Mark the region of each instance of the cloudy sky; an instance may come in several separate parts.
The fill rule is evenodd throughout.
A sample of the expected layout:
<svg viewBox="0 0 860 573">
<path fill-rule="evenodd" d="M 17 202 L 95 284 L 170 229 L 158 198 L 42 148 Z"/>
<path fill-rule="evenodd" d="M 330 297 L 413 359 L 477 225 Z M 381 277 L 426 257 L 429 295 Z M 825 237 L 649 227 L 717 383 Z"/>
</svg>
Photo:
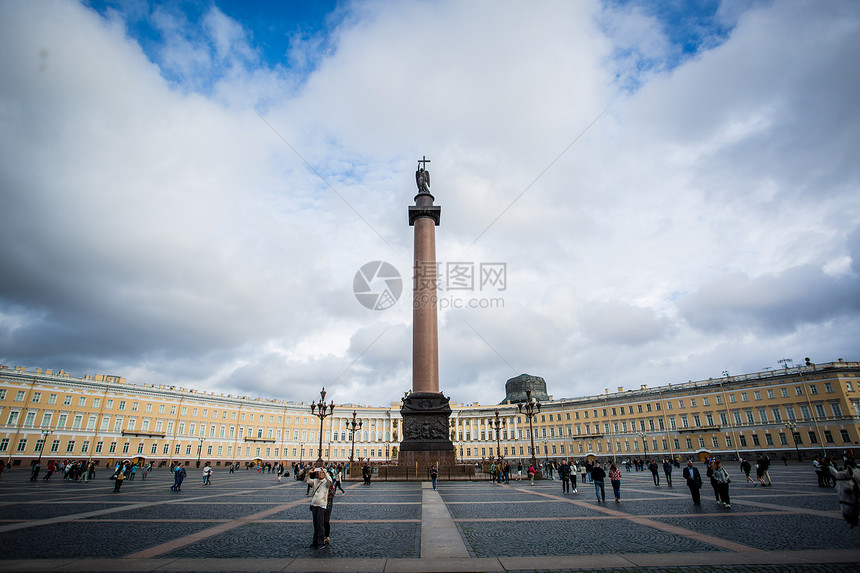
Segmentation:
<svg viewBox="0 0 860 573">
<path fill-rule="evenodd" d="M 164 383 L 227 393 L 310 401 L 324 385 L 336 403 L 388 404 L 411 386 L 411 322 L 412 232 L 406 211 L 414 196 L 417 160 L 426 155 L 442 223 L 436 230 L 440 280 L 440 386 L 455 402 L 499 402 L 507 379 L 522 373 L 543 376 L 555 398 L 588 395 L 621 386 L 658 385 L 777 368 L 779 359 L 860 360 L 860 3 L 851 0 L 754 2 L 544 1 L 269 2 L 95 2 L 6 0 L 0 11 L 0 363 L 86 374 L 113 373 L 136 383 Z M 370 261 L 387 261 L 403 275 L 404 295 L 387 310 L 369 310 L 354 297 L 355 273 Z M 381 293 L 388 283 L 375 278 L 370 292 Z"/>
</svg>

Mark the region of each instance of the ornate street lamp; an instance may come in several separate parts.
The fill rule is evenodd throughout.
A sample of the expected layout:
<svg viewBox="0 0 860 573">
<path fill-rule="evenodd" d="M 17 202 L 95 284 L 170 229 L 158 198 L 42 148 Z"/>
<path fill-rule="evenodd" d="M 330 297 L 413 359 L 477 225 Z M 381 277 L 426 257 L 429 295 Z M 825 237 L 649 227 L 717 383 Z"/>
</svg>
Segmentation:
<svg viewBox="0 0 860 573">
<path fill-rule="evenodd" d="M 644 454 L 647 459 L 648 452 L 647 447 L 647 443 L 646 439 L 647 433 L 643 431 L 642 431 L 637 434 L 642 438 L 644 453 Z"/>
<path fill-rule="evenodd" d="M 501 453 L 500 444 L 500 430 L 506 426 L 506 421 L 499 416 L 499 413 L 496 409 L 495 414 L 495 418 L 491 422 L 490 426 L 495 429 L 496 434 L 497 448 L 496 457 L 498 461 L 504 458 Z"/>
<path fill-rule="evenodd" d="M 320 394 L 321 399 L 319 405 L 312 401 L 311 408 L 312 414 L 320 419 L 320 428 L 319 443 L 318 458 L 315 463 L 316 467 L 321 467 L 325 464 L 322 455 L 323 429 L 324 419 L 332 414 L 334 409 L 334 402 L 325 403 L 326 392 L 323 386 Z"/>
<path fill-rule="evenodd" d="M 527 400 L 525 404 L 518 402 L 517 407 L 520 414 L 524 414 L 527 418 L 529 422 L 529 429 L 531 448 L 531 456 L 530 461 L 533 467 L 537 469 L 537 460 L 535 454 L 534 437 L 533 424 L 532 419 L 540 410 L 541 406 L 539 400 L 531 397 L 531 389 L 526 389 Z"/>
<path fill-rule="evenodd" d="M 352 414 L 352 419 L 347 421 L 347 428 L 351 433 L 351 440 L 352 444 L 350 456 L 350 464 L 352 464 L 354 460 L 355 442 L 355 435 L 358 430 L 361 430 L 363 424 L 362 420 L 357 420 L 357 414 L 355 410 Z"/>
<path fill-rule="evenodd" d="M 798 462 L 801 460 L 798 446 L 796 430 L 798 425 L 794 422 L 789 422 L 784 424 L 785 427 L 791 431 L 794 444 L 796 450 Z"/>
<path fill-rule="evenodd" d="M 198 452 L 196 465 L 199 469 L 200 463 L 200 459 L 202 451 L 202 446 L 204 439 L 203 437 L 199 437 L 198 439 L 200 443 L 199 442 L 198 448 Z"/>
<path fill-rule="evenodd" d="M 52 430 L 48 429 L 44 429 L 41 431 L 42 437 L 42 443 L 41 447 L 39 451 L 38 463 L 40 464 L 42 456 L 42 453 L 46 444 L 46 440 L 47 436 L 53 434 Z"/>
</svg>

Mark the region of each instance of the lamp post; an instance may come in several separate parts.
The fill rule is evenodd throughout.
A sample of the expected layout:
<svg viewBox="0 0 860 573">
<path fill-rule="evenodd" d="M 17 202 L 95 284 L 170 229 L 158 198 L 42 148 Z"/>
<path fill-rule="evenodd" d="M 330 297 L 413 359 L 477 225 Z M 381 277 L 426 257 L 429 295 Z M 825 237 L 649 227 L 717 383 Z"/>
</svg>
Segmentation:
<svg viewBox="0 0 860 573">
<path fill-rule="evenodd" d="M 550 465 L 549 464 L 548 451 L 548 439 L 544 437 L 544 449 L 546 466 Z"/>
<path fill-rule="evenodd" d="M 500 433 L 501 429 L 505 427 L 506 423 L 504 419 L 500 418 L 498 410 L 496 410 L 494 419 L 491 422 L 491 427 L 495 429 L 496 435 L 497 447 L 496 456 L 498 460 L 501 460 L 503 457 L 501 453 L 500 444 Z"/>
<path fill-rule="evenodd" d="M 646 439 L 647 433 L 643 431 L 642 431 L 637 434 L 642 438 L 644 453 L 644 454 L 647 460 L 648 451 L 647 448 L 647 443 Z"/>
<path fill-rule="evenodd" d="M 316 462 L 316 467 L 322 467 L 324 463 L 322 456 L 323 428 L 324 419 L 332 414 L 334 409 L 334 402 L 325 403 L 326 392 L 323 386 L 320 395 L 321 399 L 319 405 L 312 401 L 311 408 L 312 414 L 320 419 L 320 430 L 319 443 L 318 458 Z"/>
<path fill-rule="evenodd" d="M 48 429 L 41 430 L 42 438 L 42 443 L 41 447 L 39 451 L 39 455 L 37 463 L 41 463 L 42 453 L 46 444 L 46 440 L 47 436 L 53 434 L 52 430 Z"/>
<path fill-rule="evenodd" d="M 355 435 L 358 430 L 361 430 L 363 423 L 361 420 L 357 420 L 357 414 L 355 410 L 352 414 L 352 419 L 347 421 L 347 428 L 351 433 L 351 443 L 352 443 L 350 456 L 349 459 L 351 465 L 354 461 L 355 441 Z"/>
<path fill-rule="evenodd" d="M 199 442 L 198 448 L 198 452 L 196 465 L 199 469 L 200 463 L 200 459 L 202 451 L 202 446 L 204 439 L 204 437 L 199 437 L 198 439 L 200 443 Z"/>
<path fill-rule="evenodd" d="M 526 389 L 527 400 L 524 406 L 523 403 L 518 403 L 517 407 L 520 414 L 524 414 L 527 418 L 529 422 L 529 429 L 531 448 L 531 456 L 530 461 L 533 467 L 537 468 L 537 461 L 535 455 L 534 436 L 532 419 L 536 414 L 540 412 L 540 402 L 535 398 L 531 398 L 531 389 Z"/>
<path fill-rule="evenodd" d="M 789 422 L 784 424 L 785 427 L 791 431 L 794 444 L 796 450 L 797 456 L 798 461 L 801 461 L 800 454 L 798 446 L 796 431 L 797 425 L 795 422 Z"/>
</svg>

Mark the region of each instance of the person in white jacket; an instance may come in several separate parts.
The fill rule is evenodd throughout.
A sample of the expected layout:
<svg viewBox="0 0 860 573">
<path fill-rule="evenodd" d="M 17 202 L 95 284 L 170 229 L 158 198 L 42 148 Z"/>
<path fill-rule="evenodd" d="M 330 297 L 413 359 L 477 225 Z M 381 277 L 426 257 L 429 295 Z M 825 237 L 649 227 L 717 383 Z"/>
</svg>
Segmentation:
<svg viewBox="0 0 860 573">
<path fill-rule="evenodd" d="M 326 508 L 328 500 L 328 492 L 333 482 L 328 473 L 322 468 L 316 468 L 307 474 L 306 483 L 311 487 L 312 493 L 312 497 L 310 505 L 310 509 L 313 515 L 314 535 L 311 547 L 320 550 L 326 548 L 324 524 Z"/>
</svg>

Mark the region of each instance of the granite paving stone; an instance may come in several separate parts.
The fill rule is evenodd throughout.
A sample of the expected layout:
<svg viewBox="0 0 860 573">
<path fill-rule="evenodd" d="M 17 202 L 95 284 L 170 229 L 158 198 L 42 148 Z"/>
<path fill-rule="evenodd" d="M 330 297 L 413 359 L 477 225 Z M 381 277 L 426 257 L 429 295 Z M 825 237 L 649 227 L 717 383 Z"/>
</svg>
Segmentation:
<svg viewBox="0 0 860 573">
<path fill-rule="evenodd" d="M 718 547 L 634 523 L 603 520 L 598 521 L 555 522 L 548 520 L 540 522 L 459 522 L 457 523 L 474 557 L 533 555 L 577 555 L 594 554 L 722 551 Z"/>
<path fill-rule="evenodd" d="M 42 525 L 36 530 L 26 529 L 7 532 L 0 535 L 0 544 L 3 548 L 1 559 L 48 558 L 119 557 L 179 537 L 191 534 L 211 526 L 205 523 L 172 523 L 168 522 L 137 524 L 132 521 L 105 523 L 80 521 L 73 524 L 54 524 Z"/>
<path fill-rule="evenodd" d="M 662 517 L 655 520 L 725 539 L 763 550 L 797 550 L 827 548 L 832 549 L 855 549 L 860 547 L 860 529 L 851 530 L 845 522 L 835 519 L 805 515 L 758 515 L 751 513 L 746 517 L 727 521 L 705 517 Z"/>
<path fill-rule="evenodd" d="M 316 557 L 339 558 L 419 557 L 420 547 L 420 523 L 372 524 L 373 534 L 368 536 L 368 526 L 361 524 L 344 524 L 332 523 L 332 543 L 324 550 L 316 550 L 309 547 L 313 534 L 312 523 L 252 523 L 197 543 L 191 546 L 174 550 L 163 557 L 226 558 L 312 558 Z"/>
</svg>

